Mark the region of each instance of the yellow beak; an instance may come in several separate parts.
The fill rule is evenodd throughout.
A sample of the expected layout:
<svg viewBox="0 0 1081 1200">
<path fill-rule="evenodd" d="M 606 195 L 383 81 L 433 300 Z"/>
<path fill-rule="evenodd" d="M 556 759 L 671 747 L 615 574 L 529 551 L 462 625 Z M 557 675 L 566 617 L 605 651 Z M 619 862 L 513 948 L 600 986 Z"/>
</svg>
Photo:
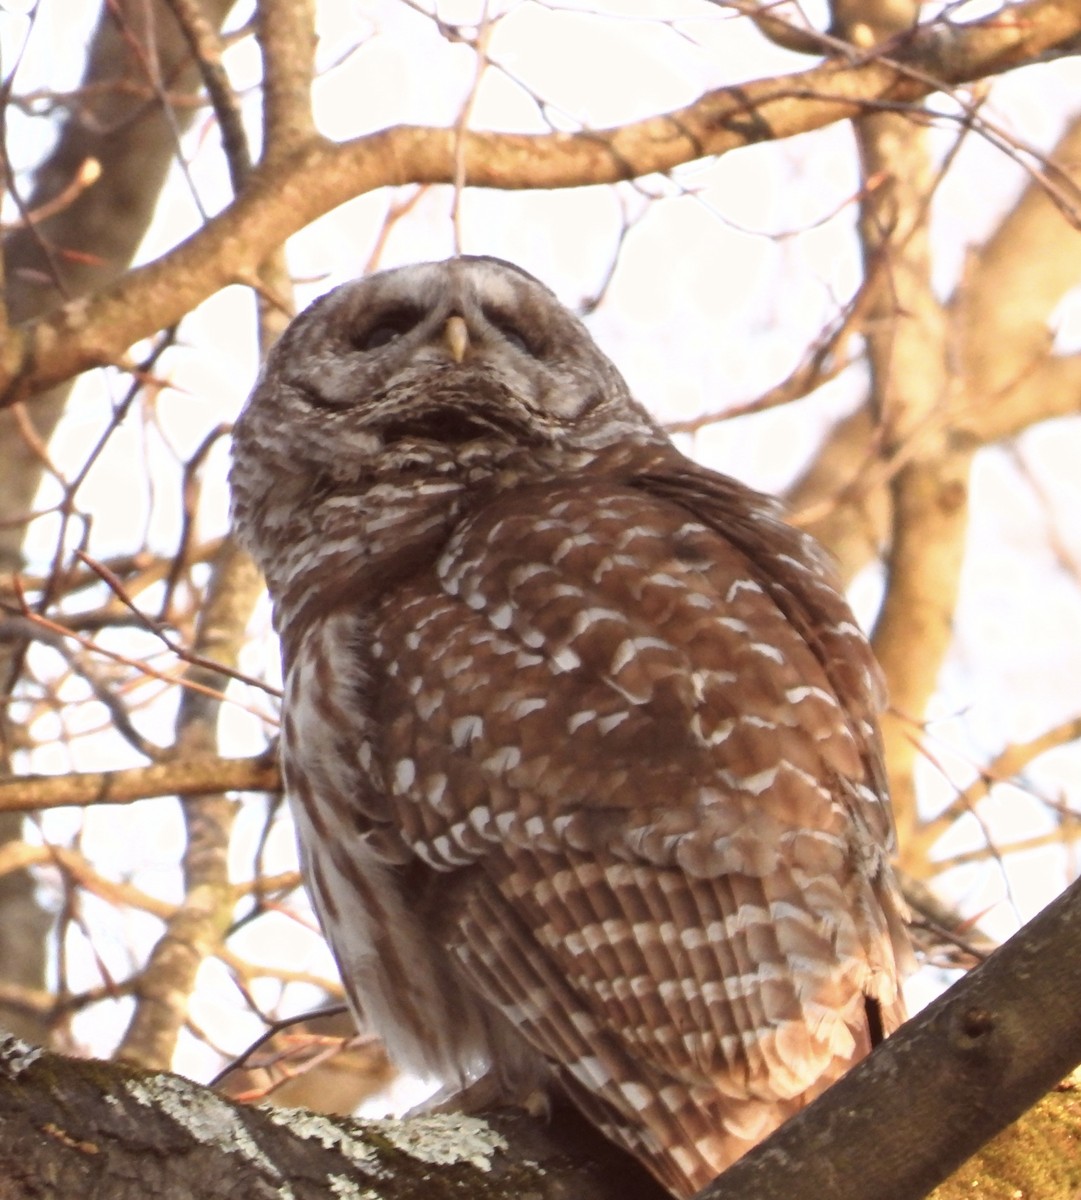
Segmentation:
<svg viewBox="0 0 1081 1200">
<path fill-rule="evenodd" d="M 444 341 L 455 363 L 461 364 L 469 347 L 470 340 L 468 328 L 463 318 L 457 314 L 448 318 L 444 328 Z"/>
</svg>

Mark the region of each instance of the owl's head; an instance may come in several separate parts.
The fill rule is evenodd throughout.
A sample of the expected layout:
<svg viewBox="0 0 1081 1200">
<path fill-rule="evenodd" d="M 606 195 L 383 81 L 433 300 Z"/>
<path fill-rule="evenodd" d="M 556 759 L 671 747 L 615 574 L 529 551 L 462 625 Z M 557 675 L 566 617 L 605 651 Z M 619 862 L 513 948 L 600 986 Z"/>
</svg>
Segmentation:
<svg viewBox="0 0 1081 1200">
<path fill-rule="evenodd" d="M 461 257 L 386 271 L 333 289 L 296 318 L 277 344 L 234 432 L 234 487 L 245 487 L 251 470 L 280 474 L 279 484 L 306 474 L 347 484 L 404 465 L 418 471 L 429 458 L 443 469 L 455 458 L 475 464 L 485 455 L 524 449 L 588 452 L 627 438 L 655 441 L 659 431 L 646 412 L 630 399 L 621 375 L 595 344 L 583 325 L 541 282 L 512 264 L 488 257 Z"/>
</svg>

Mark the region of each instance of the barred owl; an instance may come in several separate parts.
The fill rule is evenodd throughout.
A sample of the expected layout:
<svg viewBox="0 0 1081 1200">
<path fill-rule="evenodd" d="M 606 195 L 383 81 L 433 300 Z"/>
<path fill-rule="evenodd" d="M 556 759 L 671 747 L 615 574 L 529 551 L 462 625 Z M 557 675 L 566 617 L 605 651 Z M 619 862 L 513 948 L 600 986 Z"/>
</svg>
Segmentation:
<svg viewBox="0 0 1081 1200">
<path fill-rule="evenodd" d="M 286 673 L 280 752 L 308 885 L 358 1019 L 381 1035 L 400 1066 L 492 1102 L 523 1104 L 559 1088 L 592 1124 L 640 1159 L 675 1196 L 690 1196 L 844 1072 L 903 1018 L 897 971 L 905 946 L 901 907 L 886 856 L 892 831 L 876 722 L 878 671 L 818 545 L 783 522 L 777 503 L 686 459 L 636 401 L 579 321 L 534 277 L 496 258 L 467 257 L 391 270 L 338 288 L 308 308 L 282 336 L 236 428 L 232 482 L 237 532 L 267 575 Z"/>
</svg>

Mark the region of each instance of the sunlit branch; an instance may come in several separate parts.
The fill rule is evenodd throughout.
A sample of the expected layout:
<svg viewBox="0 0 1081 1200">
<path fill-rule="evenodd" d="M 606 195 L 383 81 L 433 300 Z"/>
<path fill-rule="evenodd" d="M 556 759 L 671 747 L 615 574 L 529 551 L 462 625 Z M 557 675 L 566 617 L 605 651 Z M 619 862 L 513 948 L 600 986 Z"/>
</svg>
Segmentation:
<svg viewBox="0 0 1081 1200">
<path fill-rule="evenodd" d="M 111 651 L 92 640 L 59 623 L 35 613 L 25 612 L 24 619 L 29 625 L 36 626 L 47 633 L 72 639 L 89 651 L 96 653 L 133 668 L 140 674 L 174 685 L 178 685 L 217 698 L 226 698 L 231 703 L 240 703 L 225 695 L 221 690 L 206 686 L 195 681 L 156 670 L 143 661 Z M 280 696 L 280 690 L 234 669 L 221 667 L 216 669 L 224 676 L 257 688 L 273 696 Z M 161 630 L 154 630 L 165 642 L 167 647 L 181 660 L 196 666 L 203 666 L 205 661 L 173 642 Z M 267 714 L 243 704 L 239 705 L 266 720 Z"/>
<path fill-rule="evenodd" d="M 197 0 L 166 0 L 191 49 L 219 125 L 223 147 L 234 189 L 239 189 L 252 166 L 250 150 L 239 103 L 230 83 L 222 62 L 224 43 L 216 24 L 210 20 Z"/>
<path fill-rule="evenodd" d="M 465 132 L 460 141 L 467 185 L 509 189 L 574 187 L 630 179 L 761 142 L 785 138 L 855 116 L 869 107 L 905 105 L 943 87 L 1002 72 L 1071 42 L 1081 31 L 1081 13 L 1070 0 L 1028 0 L 968 26 L 931 24 L 888 44 L 889 58 L 872 55 L 858 61 L 834 59 L 803 73 L 713 90 L 686 108 L 609 130 L 532 135 Z M 457 130 L 396 126 L 337 145 L 314 135 L 278 162 L 253 172 L 249 187 L 225 211 L 168 254 L 86 300 L 79 300 L 13 332 L 0 353 L 0 403 L 25 399 L 89 367 L 122 360 L 130 344 L 172 323 L 227 284 L 252 277 L 270 252 L 298 230 L 349 199 L 382 186 L 455 181 Z"/>
<path fill-rule="evenodd" d="M 100 875 L 81 853 L 59 846 L 9 842 L 0 847 L 0 878 L 11 871 L 27 867 L 53 867 L 79 887 L 114 905 L 124 905 L 166 920 L 175 912 L 177 906 L 151 895 L 129 884 L 109 880 Z"/>
<path fill-rule="evenodd" d="M 1041 849 L 1051 846 L 1067 846 L 1081 842 L 1081 817 L 1070 828 L 1066 823 L 1042 834 L 1010 841 L 998 841 L 973 850 L 958 853 L 932 860 L 933 875 L 958 867 L 992 859 L 999 861 L 1007 855 Z"/>
<path fill-rule="evenodd" d="M 101 164 L 93 157 L 84 160 L 65 187 L 47 202 L 43 202 L 13 222 L 0 222 L 0 233 L 5 233 L 44 221 L 69 207 L 81 194 L 98 181 L 101 176 Z"/>
<path fill-rule="evenodd" d="M 280 776 L 276 762 L 266 755 L 250 758 L 192 758 L 115 771 L 81 773 L 53 776 L 28 776 L 0 780 L 0 811 L 34 811 L 67 806 L 83 807 L 102 804 L 126 804 L 138 800 L 178 795 L 203 795 L 226 791 L 274 792 L 281 788 Z"/>
<path fill-rule="evenodd" d="M 313 0 L 264 0 L 257 7 L 255 21 L 256 37 L 261 49 L 264 74 L 263 87 L 263 156 L 266 161 L 278 159 L 298 144 L 302 144 L 316 133 L 311 106 L 311 90 L 316 42 L 316 14 Z"/>
<path fill-rule="evenodd" d="M 988 794 L 994 786 L 1011 781 L 1038 757 L 1049 751 L 1078 740 L 1081 736 L 1081 717 L 1077 717 L 1053 727 L 1033 739 L 1011 744 L 980 771 L 978 777 L 967 787 L 959 792 L 953 801 L 934 818 L 921 824 L 914 834 L 915 854 L 926 855 L 941 836 L 947 832 L 960 817 L 972 811 L 975 805 Z M 1065 817 L 1074 816 L 1081 820 L 1081 814 L 1062 813 Z"/>
</svg>

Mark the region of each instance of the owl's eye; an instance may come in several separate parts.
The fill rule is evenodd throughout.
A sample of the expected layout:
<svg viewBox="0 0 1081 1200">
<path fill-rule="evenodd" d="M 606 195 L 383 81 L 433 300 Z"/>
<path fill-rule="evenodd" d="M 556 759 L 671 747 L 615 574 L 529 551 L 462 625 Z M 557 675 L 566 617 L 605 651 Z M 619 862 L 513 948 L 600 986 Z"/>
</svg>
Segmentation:
<svg viewBox="0 0 1081 1200">
<path fill-rule="evenodd" d="M 525 332 L 517 320 L 500 311 L 489 308 L 484 308 L 484 315 L 487 321 L 498 330 L 502 337 L 520 351 L 534 357 L 540 357 L 543 352 L 543 348 L 535 337 Z"/>
<path fill-rule="evenodd" d="M 421 310 L 413 306 L 405 306 L 388 310 L 375 316 L 370 324 L 357 331 L 352 340 L 355 347 L 362 351 L 369 351 L 388 345 L 409 332 L 419 324 L 424 315 Z"/>
</svg>

